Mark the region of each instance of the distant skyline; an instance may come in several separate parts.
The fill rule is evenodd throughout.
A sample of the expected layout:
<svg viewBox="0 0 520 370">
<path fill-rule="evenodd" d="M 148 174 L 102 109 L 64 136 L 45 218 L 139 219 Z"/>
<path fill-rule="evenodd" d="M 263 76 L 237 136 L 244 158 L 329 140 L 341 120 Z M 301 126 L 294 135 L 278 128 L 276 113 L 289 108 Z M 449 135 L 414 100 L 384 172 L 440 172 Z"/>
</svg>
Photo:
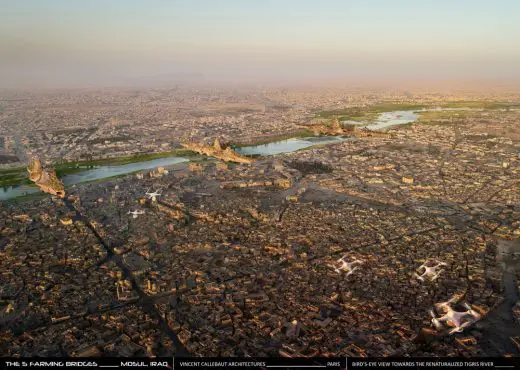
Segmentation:
<svg viewBox="0 0 520 370">
<path fill-rule="evenodd" d="M 464 0 L 360 0 L 356 1 L 342 0 L 146 0 L 88 0 L 34 0 L 14 1 L 0 0 L 0 87 L 32 87 L 103 86 L 130 85 L 136 83 L 167 83 L 168 79 L 191 79 L 229 82 L 302 82 L 341 79 L 447 79 L 520 80 L 520 75 L 520 2 L 515 0 L 474 1 Z"/>
</svg>

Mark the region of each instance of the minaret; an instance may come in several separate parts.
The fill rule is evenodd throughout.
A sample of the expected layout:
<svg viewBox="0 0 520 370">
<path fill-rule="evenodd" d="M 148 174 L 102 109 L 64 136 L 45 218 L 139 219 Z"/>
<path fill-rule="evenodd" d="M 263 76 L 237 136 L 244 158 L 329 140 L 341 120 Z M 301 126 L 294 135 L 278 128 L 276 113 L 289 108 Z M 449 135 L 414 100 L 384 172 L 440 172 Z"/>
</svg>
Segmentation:
<svg viewBox="0 0 520 370">
<path fill-rule="evenodd" d="M 213 145 L 214 149 L 218 151 L 222 151 L 222 146 L 221 148 L 220 142 L 218 138 L 216 138 Z"/>
<path fill-rule="evenodd" d="M 338 118 L 336 117 L 332 120 L 331 124 L 331 128 L 336 131 L 342 131 L 342 127 L 340 123 Z"/>
</svg>

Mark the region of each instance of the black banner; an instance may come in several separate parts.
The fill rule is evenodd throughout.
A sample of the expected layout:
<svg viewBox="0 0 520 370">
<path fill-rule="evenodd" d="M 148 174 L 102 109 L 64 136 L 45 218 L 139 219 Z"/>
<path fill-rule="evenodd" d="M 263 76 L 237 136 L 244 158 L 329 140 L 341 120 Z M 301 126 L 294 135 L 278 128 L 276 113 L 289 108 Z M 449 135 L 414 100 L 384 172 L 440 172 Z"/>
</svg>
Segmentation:
<svg viewBox="0 0 520 370">
<path fill-rule="evenodd" d="M 275 370 L 288 369 L 350 369 L 420 369 L 458 369 L 462 370 L 487 369 L 520 369 L 520 358 L 516 357 L 500 358 L 397 358 L 390 357 L 382 358 L 256 358 L 249 357 L 243 358 L 203 358 L 199 357 L 181 358 L 91 358 L 0 358 L 0 370 L 8 369 L 13 370 L 20 369 L 66 369 L 70 368 L 97 369 L 110 369 L 138 368 L 151 370 L 156 369 L 185 370 L 190 369 L 196 370 L 209 369 L 215 370 L 224 369 L 248 370 L 259 369 L 271 369 Z"/>
</svg>

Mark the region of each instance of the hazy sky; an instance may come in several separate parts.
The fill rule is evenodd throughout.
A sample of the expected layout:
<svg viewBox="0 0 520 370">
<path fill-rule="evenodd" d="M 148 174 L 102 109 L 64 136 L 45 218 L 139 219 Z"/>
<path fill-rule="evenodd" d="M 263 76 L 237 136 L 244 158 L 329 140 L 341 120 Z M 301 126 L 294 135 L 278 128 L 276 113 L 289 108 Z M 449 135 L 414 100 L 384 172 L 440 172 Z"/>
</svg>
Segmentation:
<svg viewBox="0 0 520 370">
<path fill-rule="evenodd" d="M 35 85 L 53 86 L 91 84 L 111 85 L 145 80 L 156 81 L 180 74 L 197 74 L 209 79 L 256 81 L 281 79 L 304 80 L 327 78 L 372 77 L 418 78 L 422 77 L 508 79 L 520 79 L 520 0 L 202 0 L 0 0 L 0 87 Z"/>
</svg>

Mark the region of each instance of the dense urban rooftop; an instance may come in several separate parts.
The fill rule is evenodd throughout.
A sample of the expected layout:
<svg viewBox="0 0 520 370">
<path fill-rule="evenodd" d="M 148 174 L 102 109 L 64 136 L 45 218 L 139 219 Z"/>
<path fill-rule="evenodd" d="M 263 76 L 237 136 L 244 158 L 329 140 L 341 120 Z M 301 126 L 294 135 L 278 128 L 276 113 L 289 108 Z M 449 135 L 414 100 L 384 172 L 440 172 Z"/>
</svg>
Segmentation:
<svg viewBox="0 0 520 370">
<path fill-rule="evenodd" d="M 7 94 L 0 101 L 0 132 L 5 133 L 1 142 L 7 168 L 23 166 L 30 154 L 38 154 L 50 165 L 64 159 L 72 161 L 171 151 L 185 141 L 239 143 L 292 134 L 324 112 L 352 107 L 369 110 L 374 106 L 402 104 L 475 108 L 470 110 L 425 111 L 417 122 L 388 129 L 387 135 L 362 136 L 279 155 L 258 158 L 246 165 L 205 158 L 169 168 L 68 187 L 65 199 L 44 195 L 0 202 L 0 354 L 4 356 L 167 356 L 178 354 L 197 356 L 374 356 L 402 355 L 423 356 L 499 356 L 519 354 L 520 323 L 516 304 L 520 301 L 517 276 L 520 232 L 520 139 L 518 97 L 512 94 L 495 95 L 493 105 L 489 96 L 387 91 L 233 91 L 179 89 L 175 90 L 75 92 L 51 93 L 33 96 Z M 435 328 L 430 312 L 436 304 L 454 299 L 453 308 L 462 311 L 466 302 L 481 318 L 459 333 L 449 334 L 450 326 Z M 432 266 L 445 263 L 436 279 L 418 279 L 421 265 Z M 355 261 L 356 268 L 345 267 Z"/>
</svg>

